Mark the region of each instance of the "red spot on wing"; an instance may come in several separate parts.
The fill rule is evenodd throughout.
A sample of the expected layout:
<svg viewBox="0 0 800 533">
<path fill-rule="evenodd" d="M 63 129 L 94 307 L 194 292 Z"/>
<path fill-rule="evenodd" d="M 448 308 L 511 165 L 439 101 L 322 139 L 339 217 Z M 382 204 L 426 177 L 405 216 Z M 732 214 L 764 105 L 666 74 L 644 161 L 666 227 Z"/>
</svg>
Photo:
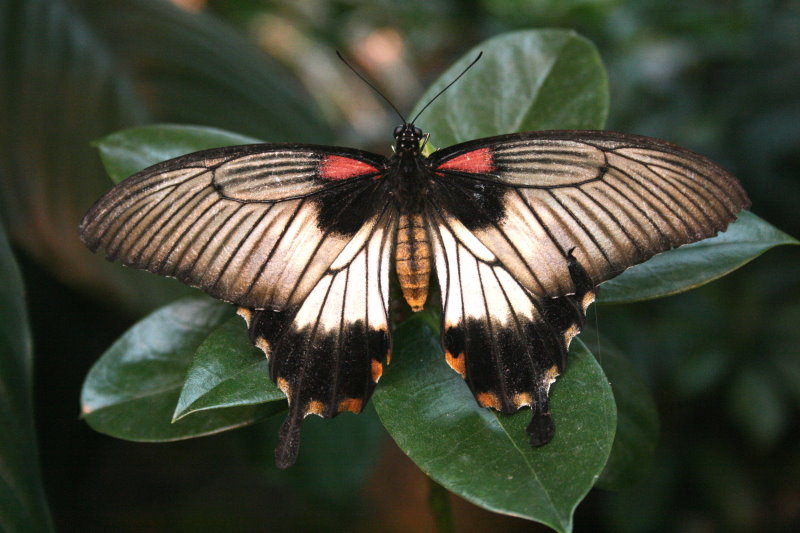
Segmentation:
<svg viewBox="0 0 800 533">
<path fill-rule="evenodd" d="M 493 157 L 490 148 L 486 147 L 464 153 L 446 161 L 438 166 L 435 170 L 440 171 L 445 170 L 472 173 L 488 173 L 494 171 L 496 168 L 493 161 Z"/>
<path fill-rule="evenodd" d="M 332 155 L 328 155 L 323 159 L 319 174 L 322 179 L 335 180 L 349 179 L 355 177 L 379 172 L 379 169 L 374 166 L 359 160 L 347 157 Z"/>
</svg>

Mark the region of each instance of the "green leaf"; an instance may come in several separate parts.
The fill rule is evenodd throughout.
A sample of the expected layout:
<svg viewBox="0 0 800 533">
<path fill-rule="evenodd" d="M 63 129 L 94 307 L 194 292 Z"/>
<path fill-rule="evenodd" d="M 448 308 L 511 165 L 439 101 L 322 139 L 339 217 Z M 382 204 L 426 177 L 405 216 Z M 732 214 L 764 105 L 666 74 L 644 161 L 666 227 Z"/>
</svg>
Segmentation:
<svg viewBox="0 0 800 533">
<path fill-rule="evenodd" d="M 120 438 L 137 441 L 169 441 L 211 434 L 245 425 L 275 412 L 281 406 L 240 406 L 197 413 L 171 423 L 188 368 L 195 353 L 211 333 L 228 320 L 232 313 L 232 306 L 204 298 L 182 300 L 158 310 L 136 324 L 119 339 L 93 366 L 84 383 L 81 399 L 83 418 L 97 431 Z"/>
<path fill-rule="evenodd" d="M 619 276 L 602 284 L 598 300 L 605 303 L 622 303 L 657 298 L 689 290 L 719 278 L 740 267 L 775 246 L 800 244 L 797 240 L 775 228 L 749 211 L 742 211 L 735 222 L 724 232 L 715 237 L 687 245 L 658 255 L 646 262 L 632 267 Z"/>
<path fill-rule="evenodd" d="M 571 531 L 573 511 L 594 483 L 607 461 L 614 438 L 616 419 L 614 401 L 608 382 L 591 353 L 579 341 L 574 343 L 567 372 L 552 386 L 551 411 L 557 428 L 553 442 L 536 450 L 529 445 L 525 428 L 531 418 L 529 409 L 509 417 L 478 407 L 464 380 L 445 364 L 438 336 L 418 313 L 395 331 L 395 354 L 374 396 L 374 405 L 384 425 L 400 447 L 424 472 L 449 490 L 486 509 L 538 521 L 560 531 Z"/>
<path fill-rule="evenodd" d="M 204 410 L 238 406 L 254 405 L 285 400 L 285 396 L 269 378 L 269 364 L 263 353 L 251 344 L 244 321 L 238 317 L 232 317 L 211 332 L 197 349 L 188 370 L 174 415 L 174 419 L 178 420 L 191 413 Z M 281 407 L 285 407 L 285 401 Z"/>
<path fill-rule="evenodd" d="M 70 3 L 79 5 L 80 13 L 94 33 L 107 47 L 134 82 L 140 99 L 149 106 L 151 117 L 163 121 L 210 125 L 276 141 L 308 141 L 325 142 L 331 139 L 331 130 L 320 118 L 320 113 L 308 94 L 281 64 L 267 55 L 245 35 L 203 12 L 190 13 L 162 0 L 77 0 Z"/>
<path fill-rule="evenodd" d="M 617 350 L 609 346 L 608 342 L 603 341 L 601 347 L 593 346 L 593 351 L 611 385 L 617 409 L 617 426 L 612 450 L 602 475 L 595 485 L 600 488 L 616 490 L 627 488 L 642 480 L 650 471 L 654 454 L 659 438 L 659 422 L 657 408 L 649 389 L 631 362 Z M 591 332 L 586 331 L 583 338 L 592 338 Z"/>
<path fill-rule="evenodd" d="M 0 435 L 0 530 L 10 533 L 52 531 L 53 529 L 41 481 L 33 417 L 32 392 L 32 352 L 30 331 L 23 291 L 23 282 L 7 240 L 4 227 L 0 224 L 0 318 Z"/>
<path fill-rule="evenodd" d="M 334 507 L 340 513 L 359 501 L 357 495 L 362 489 L 378 459 L 381 444 L 387 436 L 372 406 L 368 404 L 362 414 L 342 413 L 331 420 L 309 415 L 303 422 L 300 453 L 296 464 L 285 471 L 274 467 L 274 450 L 277 444 L 279 427 L 284 422 L 285 414 L 279 414 L 247 430 L 244 434 L 253 459 L 261 466 L 265 477 L 275 483 L 287 484 L 313 499 L 315 503 L 322 502 Z M 319 528 L 307 528 L 315 532 Z"/>
<path fill-rule="evenodd" d="M 167 124 L 157 124 L 126 129 L 106 136 L 95 142 L 106 170 L 111 178 L 116 183 L 147 167 L 169 159 L 200 150 L 226 146 L 257 143 L 262 142 L 257 139 L 211 127 Z"/>
<path fill-rule="evenodd" d="M 433 103 L 419 118 L 419 126 L 431 135 L 431 141 L 438 146 L 446 146 L 477 138 L 514 132 L 550 129 L 598 129 L 603 127 L 608 112 L 608 89 L 606 75 L 599 54 L 592 43 L 571 31 L 546 29 L 507 33 L 478 45 L 450 67 L 422 96 L 411 117 L 415 116 L 424 105 L 457 76 L 482 50 L 483 56 L 468 73 Z"/>
</svg>

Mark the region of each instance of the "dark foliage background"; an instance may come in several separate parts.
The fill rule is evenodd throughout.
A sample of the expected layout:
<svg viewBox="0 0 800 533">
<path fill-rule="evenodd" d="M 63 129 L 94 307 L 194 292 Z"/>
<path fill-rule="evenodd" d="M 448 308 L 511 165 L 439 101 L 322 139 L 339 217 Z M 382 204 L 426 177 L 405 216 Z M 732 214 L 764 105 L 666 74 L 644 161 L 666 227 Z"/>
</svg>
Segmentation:
<svg viewBox="0 0 800 533">
<path fill-rule="evenodd" d="M 0 207 L 25 279 L 35 348 L 35 406 L 45 488 L 58 531 L 431 531 L 434 527 L 426 506 L 427 483 L 415 466 L 387 441 L 360 491 L 338 494 L 334 478 L 323 488 L 302 478 L 278 479 L 269 473 L 269 455 L 247 446 L 258 427 L 183 443 L 152 445 L 128 443 L 96 434 L 77 419 L 80 385 L 91 363 L 138 317 L 181 291 L 170 284 L 105 265 L 82 248 L 75 231 L 80 215 L 109 183 L 89 142 L 123 127 L 155 121 L 187 122 L 221 127 L 269 140 L 344 143 L 385 152 L 396 117 L 336 60 L 332 50 L 341 49 L 372 77 L 401 110 L 409 109 L 421 91 L 453 60 L 480 40 L 513 28 L 571 27 L 595 42 L 609 69 L 612 108 L 608 128 L 664 138 L 708 155 L 739 176 L 753 200 L 753 211 L 791 235 L 800 235 L 800 96 L 800 7 L 796 2 L 756 0 L 698 2 L 585 0 L 529 2 L 521 0 L 330 1 L 184 0 L 180 8 L 159 0 L 1 0 L 0 5 Z M 604 531 L 796 531 L 800 526 L 800 327 L 800 280 L 796 249 L 781 247 L 726 278 L 691 293 L 649 303 L 598 307 L 595 320 L 600 331 L 623 349 L 647 379 L 658 402 L 663 433 L 651 474 L 634 486 L 618 492 L 594 491 L 576 513 L 576 529 Z M 537 531 L 536 524 L 490 514 L 457 500 L 454 511 L 458 531 Z"/>
</svg>

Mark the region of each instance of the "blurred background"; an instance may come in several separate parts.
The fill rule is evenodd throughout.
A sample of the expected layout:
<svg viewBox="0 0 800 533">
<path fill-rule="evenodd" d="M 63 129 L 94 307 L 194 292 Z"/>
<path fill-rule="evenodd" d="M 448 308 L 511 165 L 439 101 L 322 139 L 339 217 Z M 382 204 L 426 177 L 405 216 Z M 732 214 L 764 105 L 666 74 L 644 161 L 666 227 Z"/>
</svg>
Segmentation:
<svg viewBox="0 0 800 533">
<path fill-rule="evenodd" d="M 90 142 L 115 130 L 155 121 L 211 125 L 271 141 L 338 143 L 387 153 L 397 117 L 334 57 L 337 49 L 353 60 L 401 110 L 410 110 L 419 94 L 456 58 L 484 39 L 512 29 L 547 27 L 572 28 L 595 42 L 608 68 L 611 91 L 610 129 L 661 137 L 705 154 L 738 176 L 751 196 L 755 213 L 796 238 L 800 233 L 800 7 L 797 1 L 579 0 L 340 0 L 0 0 L 0 208 L 25 280 L 35 345 L 35 403 L 45 489 L 59 531 L 432 531 L 425 476 L 385 437 L 377 437 L 364 466 L 349 479 L 314 480 L 313 471 L 274 475 L 270 451 L 259 448 L 261 426 L 173 444 L 135 444 L 96 434 L 77 418 L 81 380 L 96 359 L 136 318 L 186 292 L 179 284 L 108 264 L 88 252 L 78 240 L 76 227 L 85 210 L 111 185 Z M 797 249 L 782 246 L 725 278 L 696 291 L 654 302 L 596 308 L 596 326 L 629 356 L 649 384 L 658 403 L 663 434 L 650 473 L 630 487 L 617 492 L 593 491 L 576 512 L 576 530 L 635 532 L 800 531 L 800 280 Z M 492 514 L 452 497 L 457 531 L 540 531 L 536 524 Z"/>
</svg>

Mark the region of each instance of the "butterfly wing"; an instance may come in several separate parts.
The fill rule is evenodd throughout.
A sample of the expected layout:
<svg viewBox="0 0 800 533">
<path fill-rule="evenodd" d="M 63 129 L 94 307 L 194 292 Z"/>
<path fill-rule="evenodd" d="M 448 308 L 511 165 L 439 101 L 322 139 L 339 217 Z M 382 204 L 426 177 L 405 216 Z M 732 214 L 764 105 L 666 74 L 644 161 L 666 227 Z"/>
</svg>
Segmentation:
<svg viewBox="0 0 800 533">
<path fill-rule="evenodd" d="M 548 395 L 550 386 L 565 367 L 569 342 L 580 330 L 585 320 L 585 311 L 594 296 L 592 284 L 585 272 L 571 254 L 567 255 L 568 274 L 576 289 L 574 294 L 551 298 L 537 296 L 520 284 L 488 249 L 484 248 L 455 217 L 444 212 L 436 206 L 430 209 L 428 216 L 437 274 L 442 293 L 442 339 L 447 363 L 465 379 L 480 405 L 510 414 L 525 406 L 532 406 L 534 413 L 528 432 L 534 446 L 546 444 L 552 437 L 555 428 L 549 416 Z M 483 253 L 474 253 L 477 248 L 483 248 Z"/>
<path fill-rule="evenodd" d="M 81 238 L 91 250 L 103 249 L 108 259 L 166 276 L 174 277 L 217 298 L 249 308 L 281 309 L 299 306 L 348 243 L 369 233 L 358 231 L 377 216 L 387 201 L 380 178 L 385 168 L 386 158 L 357 150 L 309 145 L 260 144 L 205 150 L 167 161 L 139 172 L 114 187 L 91 208 L 80 225 Z"/>
<path fill-rule="evenodd" d="M 81 225 L 81 237 L 92 250 L 103 248 L 108 258 L 162 275 L 173 276 L 216 297 L 240 305 L 240 313 L 247 321 L 251 339 L 270 358 L 270 375 L 287 396 L 291 409 L 282 429 L 275 459 L 280 467 L 290 466 L 297 457 L 301 419 L 311 413 L 330 418 L 342 411 L 361 412 L 380 377 L 391 346 L 388 313 L 390 254 L 397 216 L 383 180 L 386 158 L 355 150 L 320 146 L 265 144 L 213 149 L 183 156 L 145 169 L 117 185 L 88 212 Z"/>
<path fill-rule="evenodd" d="M 270 361 L 270 374 L 289 399 L 290 409 L 280 433 L 280 440 L 276 453 L 276 464 L 284 469 L 294 463 L 298 451 L 300 425 L 304 417 L 311 414 L 329 418 L 343 411 L 360 412 L 368 401 L 390 355 L 391 345 L 388 310 L 391 251 L 398 218 L 393 206 L 387 205 L 374 222 L 362 228 L 363 238 L 353 240 L 327 269 L 300 307 L 283 311 L 239 309 L 248 321 L 251 340 L 266 353 Z"/>
<path fill-rule="evenodd" d="M 554 430 L 546 402 L 550 385 L 563 370 L 570 341 L 580 331 L 596 285 L 662 251 L 716 234 L 725 228 L 750 201 L 732 176 L 701 156 L 663 141 L 609 132 L 573 131 L 514 134 L 469 142 L 438 151 L 431 156 L 431 187 L 426 206 L 443 303 L 443 343 L 448 363 L 465 378 L 480 405 L 511 413 L 529 404 L 535 413 L 528 430 L 533 446 L 548 443 Z"/>
<path fill-rule="evenodd" d="M 602 131 L 555 131 L 505 135 L 461 144 L 434 153 L 431 157 L 437 195 L 442 198 L 442 208 L 456 216 L 481 244 L 490 250 L 522 285 L 538 296 L 557 297 L 577 290 L 568 273 L 567 251 L 574 250 L 574 256 L 596 286 L 660 252 L 714 235 L 727 227 L 739 211 L 749 206 L 749 199 L 735 178 L 708 159 L 676 145 L 645 137 Z"/>
</svg>

